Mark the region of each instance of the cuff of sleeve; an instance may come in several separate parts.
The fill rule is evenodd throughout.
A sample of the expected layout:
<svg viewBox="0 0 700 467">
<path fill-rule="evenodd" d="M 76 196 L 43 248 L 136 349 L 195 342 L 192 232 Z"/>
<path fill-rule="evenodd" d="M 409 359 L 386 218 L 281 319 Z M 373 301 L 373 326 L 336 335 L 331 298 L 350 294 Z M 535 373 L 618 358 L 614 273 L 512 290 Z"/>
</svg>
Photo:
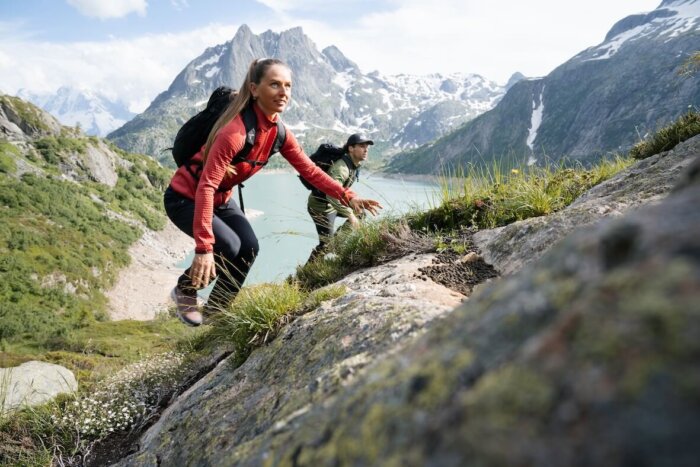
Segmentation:
<svg viewBox="0 0 700 467">
<path fill-rule="evenodd" d="M 197 246 L 195 249 L 195 254 L 202 254 L 211 253 L 213 250 L 212 246 L 208 245 L 204 245 L 202 246 Z"/>
<path fill-rule="evenodd" d="M 340 200 L 345 206 L 349 206 L 350 205 L 350 201 L 357 196 L 353 191 L 349 189 L 345 189 L 345 190 L 341 199 Z"/>
</svg>

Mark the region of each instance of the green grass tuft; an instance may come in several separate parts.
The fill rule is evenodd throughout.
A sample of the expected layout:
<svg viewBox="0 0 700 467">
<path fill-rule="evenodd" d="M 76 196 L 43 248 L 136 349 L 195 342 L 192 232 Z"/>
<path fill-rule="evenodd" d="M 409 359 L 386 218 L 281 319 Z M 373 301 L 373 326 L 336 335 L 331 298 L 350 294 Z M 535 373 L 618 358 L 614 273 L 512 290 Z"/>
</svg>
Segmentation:
<svg viewBox="0 0 700 467">
<path fill-rule="evenodd" d="M 668 151 L 680 143 L 700 133 L 700 112 L 691 110 L 680 117 L 674 122 L 659 130 L 648 138 L 636 144 L 630 151 L 630 156 L 636 159 L 644 159 L 664 151 Z"/>
<path fill-rule="evenodd" d="M 262 284 L 243 288 L 238 295 L 229 309 L 221 310 L 213 317 L 213 325 L 208 336 L 213 342 L 232 345 L 235 353 L 234 360 L 239 363 L 243 362 L 254 348 L 269 342 L 277 333 L 281 326 L 290 320 L 301 309 L 307 295 L 295 284 L 283 283 L 281 284 Z"/>
<path fill-rule="evenodd" d="M 328 245 L 325 257 L 321 255 L 313 261 L 297 267 L 294 277 L 289 280 L 298 281 L 305 289 L 310 290 L 327 285 L 340 279 L 351 272 L 364 267 L 370 267 L 413 252 L 426 251 L 434 248 L 434 240 L 410 229 L 405 221 L 401 219 L 387 217 L 373 222 L 363 222 L 359 228 L 349 231 L 343 231 L 334 236 Z"/>
<path fill-rule="evenodd" d="M 438 206 L 425 212 L 409 215 L 406 220 L 412 229 L 432 232 L 458 230 L 465 227 L 482 229 L 503 226 L 519 220 L 546 215 L 564 208 L 586 191 L 631 164 L 633 160 L 617 156 L 612 159 L 604 160 L 594 167 L 587 170 L 579 165 L 569 168 L 562 164 L 557 166 L 513 168 L 506 172 L 496 165 L 491 171 L 480 169 L 457 178 L 444 177 L 442 183 L 442 200 Z"/>
</svg>

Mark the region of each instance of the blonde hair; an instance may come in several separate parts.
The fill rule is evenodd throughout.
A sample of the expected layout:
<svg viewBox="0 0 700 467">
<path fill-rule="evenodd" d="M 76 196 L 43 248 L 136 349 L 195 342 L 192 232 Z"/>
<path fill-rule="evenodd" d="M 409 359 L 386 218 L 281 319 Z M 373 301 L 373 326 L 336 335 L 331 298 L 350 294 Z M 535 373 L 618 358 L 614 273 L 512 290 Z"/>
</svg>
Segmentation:
<svg viewBox="0 0 700 467">
<path fill-rule="evenodd" d="M 250 65 L 244 81 L 237 94 L 216 122 L 211 131 L 207 139 L 204 153 L 202 163 L 206 162 L 209 152 L 218 132 L 246 108 L 251 103 L 252 97 L 250 86 L 251 83 L 260 84 L 260 83 L 270 67 L 277 65 L 287 66 L 284 62 L 278 59 L 267 58 L 265 59 L 255 59 Z"/>
</svg>

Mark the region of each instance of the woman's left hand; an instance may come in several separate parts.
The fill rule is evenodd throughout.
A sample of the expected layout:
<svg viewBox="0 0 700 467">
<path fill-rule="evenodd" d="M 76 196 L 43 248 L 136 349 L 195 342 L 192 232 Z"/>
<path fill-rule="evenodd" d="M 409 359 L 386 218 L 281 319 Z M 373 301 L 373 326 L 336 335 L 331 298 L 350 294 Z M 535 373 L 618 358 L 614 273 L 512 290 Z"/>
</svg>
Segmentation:
<svg viewBox="0 0 700 467">
<path fill-rule="evenodd" d="M 365 210 L 369 211 L 371 214 L 376 215 L 380 209 L 384 208 L 380 203 L 374 200 L 368 199 L 357 198 L 353 198 L 350 202 L 350 206 L 357 215 L 361 215 L 364 209 Z"/>
</svg>

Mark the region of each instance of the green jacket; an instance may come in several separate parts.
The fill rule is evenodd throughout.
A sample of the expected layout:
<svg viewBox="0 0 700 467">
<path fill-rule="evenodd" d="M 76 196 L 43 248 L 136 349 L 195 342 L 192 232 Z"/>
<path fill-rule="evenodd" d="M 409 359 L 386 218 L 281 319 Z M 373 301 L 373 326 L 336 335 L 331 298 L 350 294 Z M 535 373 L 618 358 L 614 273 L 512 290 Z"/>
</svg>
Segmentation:
<svg viewBox="0 0 700 467">
<path fill-rule="evenodd" d="M 326 213 L 335 210 L 342 217 L 348 217 L 352 213 L 352 209 L 343 205 L 336 199 L 330 198 L 313 189 L 308 199 L 308 208 L 320 213 Z M 344 156 L 333 163 L 328 171 L 328 175 L 346 187 L 350 187 L 355 181 L 357 177 L 357 168 L 349 158 L 349 155 L 345 154 Z"/>
</svg>

